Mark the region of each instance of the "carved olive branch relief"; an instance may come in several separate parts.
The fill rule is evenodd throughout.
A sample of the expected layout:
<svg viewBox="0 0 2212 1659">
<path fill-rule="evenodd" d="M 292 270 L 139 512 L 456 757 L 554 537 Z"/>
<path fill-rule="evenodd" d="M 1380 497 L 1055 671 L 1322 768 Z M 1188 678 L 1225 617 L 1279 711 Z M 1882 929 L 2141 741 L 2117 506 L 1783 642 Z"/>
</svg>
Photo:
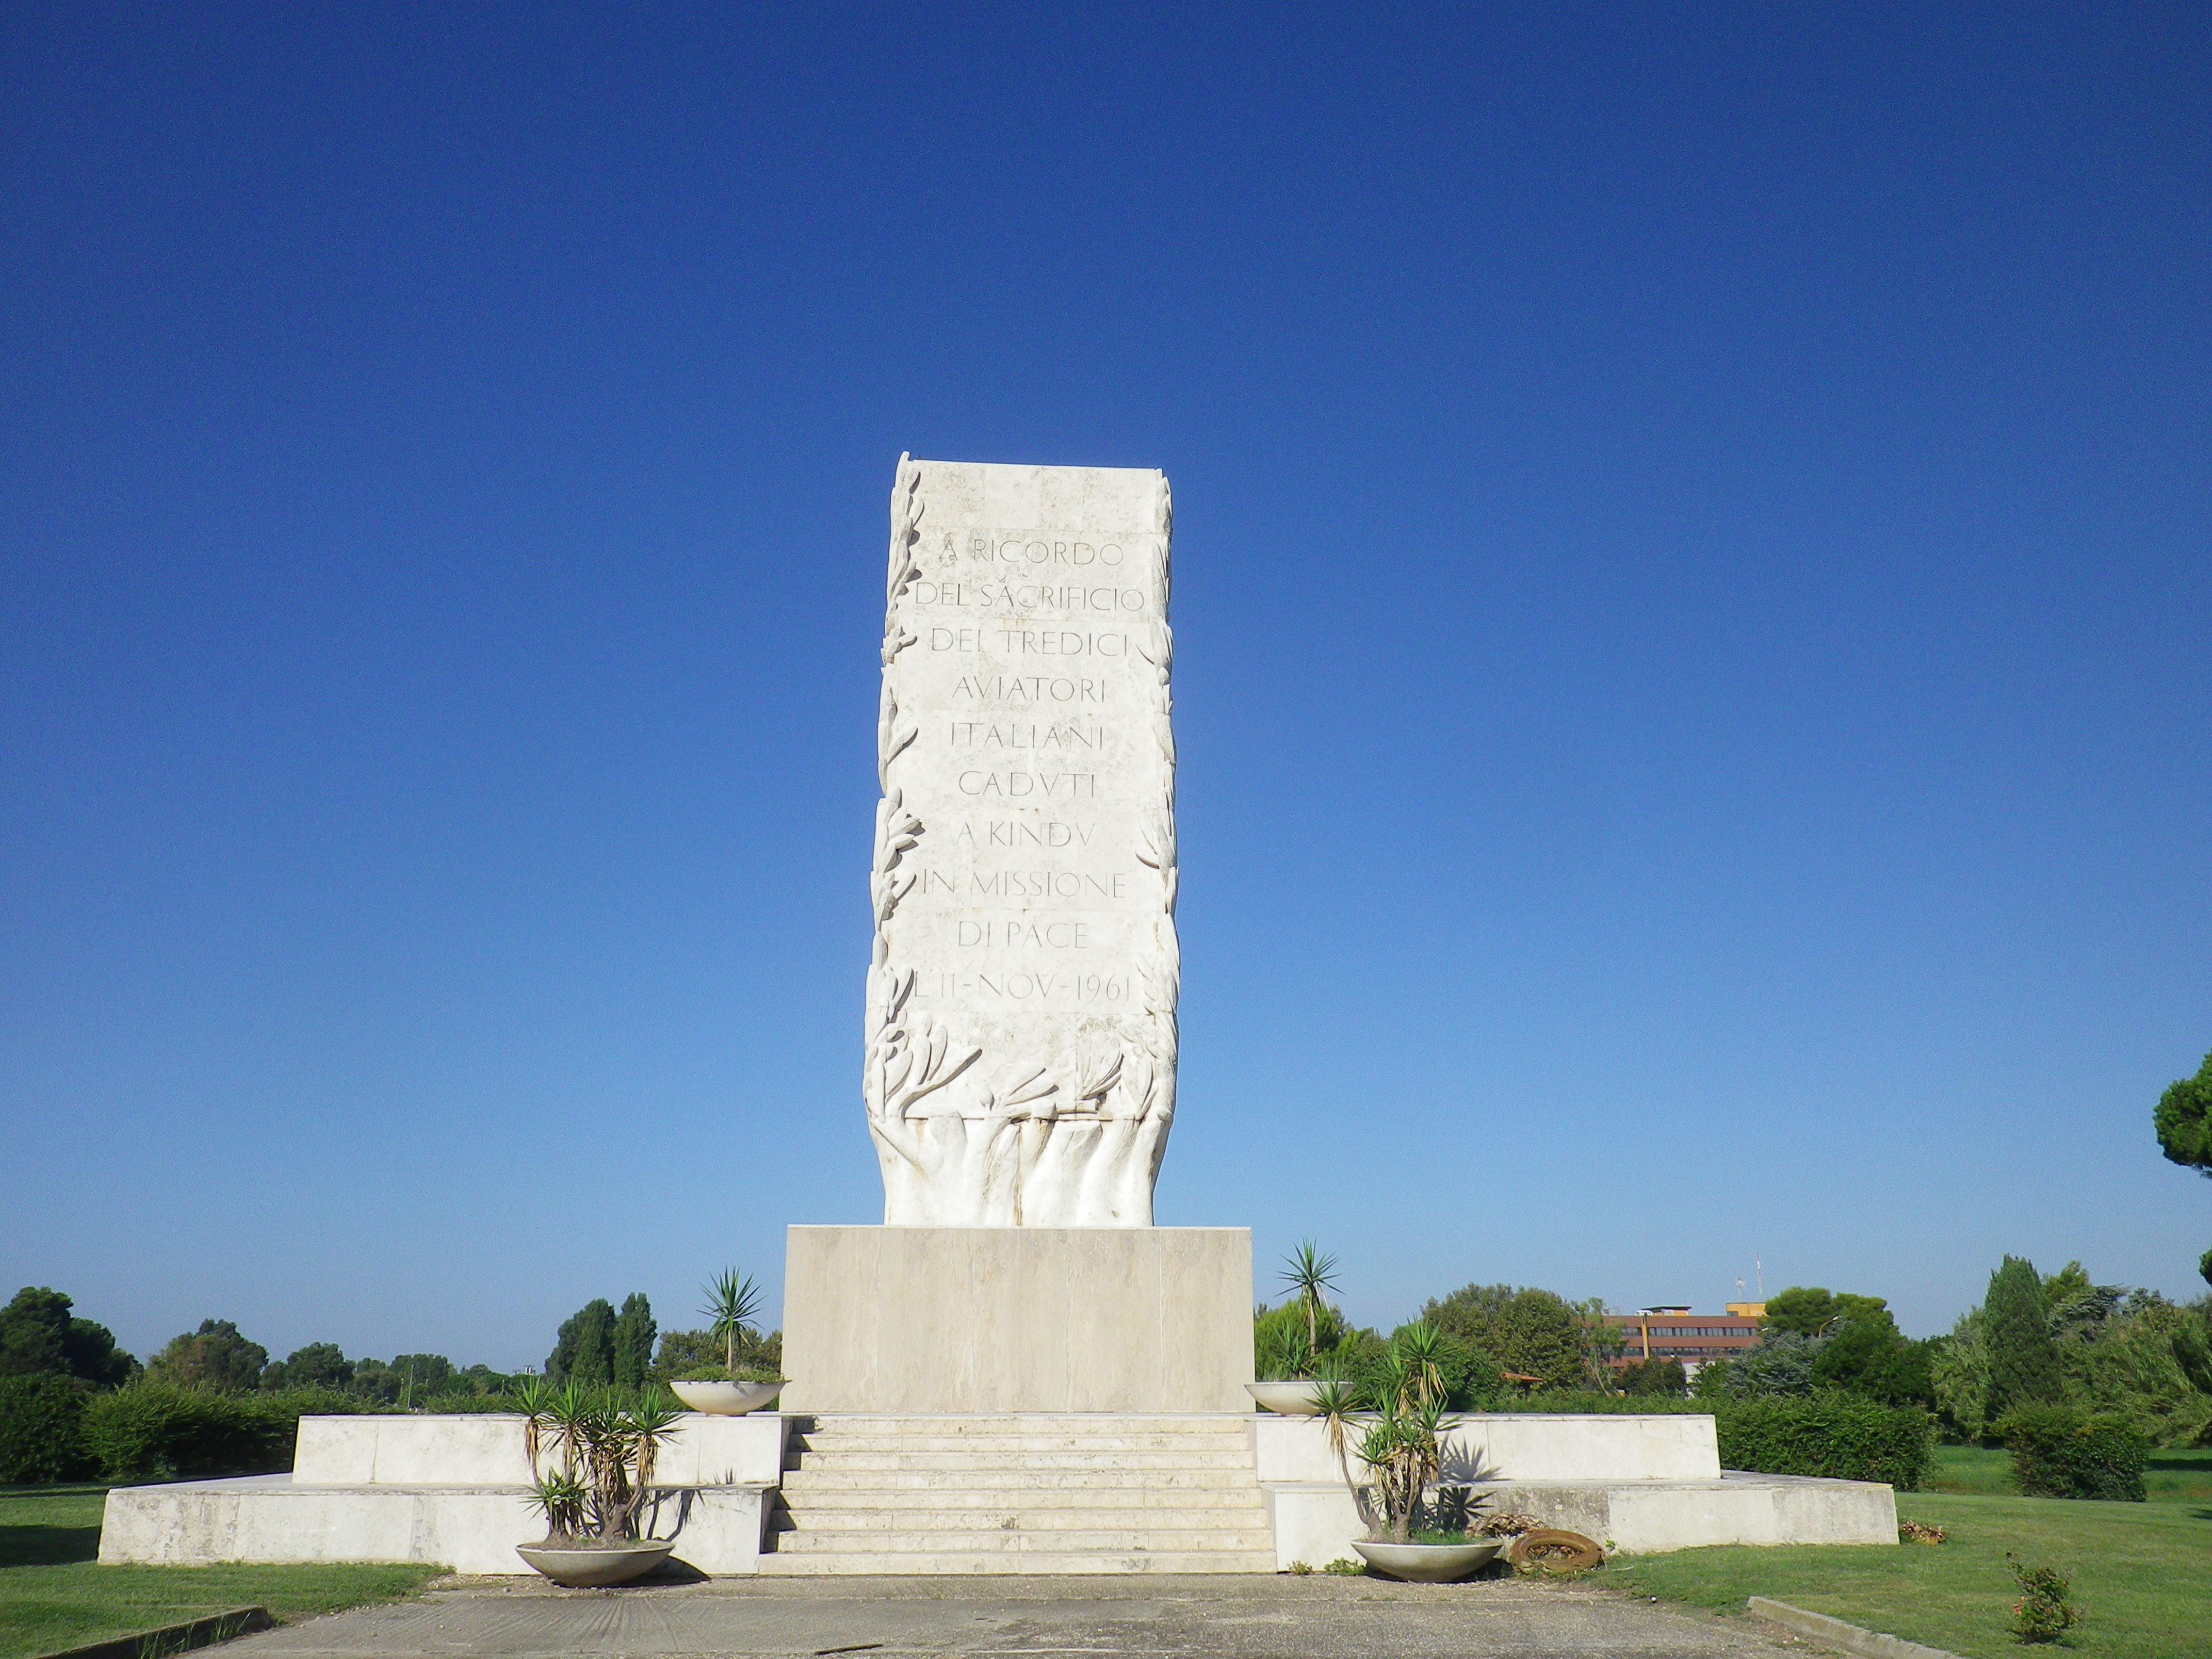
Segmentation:
<svg viewBox="0 0 2212 1659">
<path fill-rule="evenodd" d="M 1165 621 L 1172 507 L 1164 478 L 1156 486 L 1153 536 L 1131 538 L 1146 557 L 1158 615 L 1129 632 L 1139 735 L 1149 730 L 1161 777 L 1159 798 L 1138 810 L 1133 854 L 1158 880 L 1159 909 L 1137 925 L 1132 1006 L 1085 1021 L 1087 1036 L 1070 1059 L 1041 1064 L 1018 1054 L 996 1056 L 913 1006 L 918 976 L 896 948 L 901 908 L 921 878 L 908 862 L 929 834 L 900 781 L 921 730 L 902 708 L 894 670 L 923 629 L 907 612 L 910 590 L 921 574 L 921 525 L 927 511 L 923 467 L 902 455 L 892 491 L 878 738 L 879 786 L 872 888 L 875 928 L 870 973 L 865 1103 L 885 1184 L 887 1224 L 1150 1225 L 1153 1187 L 1174 1110 L 1179 953 L 1173 918 L 1178 883 L 1174 821 L 1174 747 L 1170 690 L 1172 640 Z M 1019 1079 L 994 1085 L 994 1066 Z"/>
</svg>

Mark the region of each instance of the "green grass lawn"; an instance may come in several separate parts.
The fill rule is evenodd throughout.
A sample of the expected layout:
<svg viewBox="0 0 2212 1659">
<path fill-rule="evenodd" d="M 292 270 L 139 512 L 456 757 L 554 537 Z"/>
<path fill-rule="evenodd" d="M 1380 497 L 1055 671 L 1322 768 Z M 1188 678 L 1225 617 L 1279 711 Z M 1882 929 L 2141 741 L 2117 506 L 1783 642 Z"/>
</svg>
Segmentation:
<svg viewBox="0 0 2212 1659">
<path fill-rule="evenodd" d="M 2112 1659 L 2212 1659 L 2212 1459 L 2201 1453 L 2160 1454 L 2153 1502 L 2140 1504 L 2027 1498 L 1997 1493 L 2010 1484 L 2004 1455 L 1946 1448 L 1935 1476 L 1942 1491 L 1899 1495 L 1899 1517 L 1942 1526 L 1949 1537 L 1943 1546 L 1723 1547 L 1627 1559 L 1603 1570 L 1595 1581 L 1624 1590 L 1717 1608 L 1741 1610 L 1747 1597 L 1760 1595 L 1976 1659 L 2020 1659 L 2035 1652 L 2010 1636 L 2010 1608 L 2016 1594 L 2006 1553 L 2028 1565 L 2052 1565 L 2069 1573 L 2085 1620 L 2060 1650 Z"/>
<path fill-rule="evenodd" d="M 315 1565 L 184 1567 L 99 1566 L 95 1563 L 105 1489 L 94 1486 L 0 1488 L 0 1659 L 15 1659 L 175 1623 L 233 1607 L 259 1605 L 284 1622 L 412 1593 L 441 1570 L 416 1565 Z"/>
</svg>

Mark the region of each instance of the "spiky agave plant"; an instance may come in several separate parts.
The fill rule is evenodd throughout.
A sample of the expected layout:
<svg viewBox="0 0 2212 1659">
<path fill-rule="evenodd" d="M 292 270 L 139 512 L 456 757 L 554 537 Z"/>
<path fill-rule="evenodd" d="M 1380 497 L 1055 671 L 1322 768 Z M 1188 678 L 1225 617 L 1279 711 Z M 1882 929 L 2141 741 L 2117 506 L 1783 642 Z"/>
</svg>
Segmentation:
<svg viewBox="0 0 2212 1659">
<path fill-rule="evenodd" d="M 702 1287 L 708 1299 L 698 1312 L 710 1321 L 711 1334 L 726 1340 L 726 1364 L 732 1376 L 735 1374 L 735 1345 L 740 1335 L 749 1334 L 750 1323 L 759 1314 L 761 1304 L 760 1291 L 751 1278 L 733 1267 L 726 1268 Z"/>
</svg>

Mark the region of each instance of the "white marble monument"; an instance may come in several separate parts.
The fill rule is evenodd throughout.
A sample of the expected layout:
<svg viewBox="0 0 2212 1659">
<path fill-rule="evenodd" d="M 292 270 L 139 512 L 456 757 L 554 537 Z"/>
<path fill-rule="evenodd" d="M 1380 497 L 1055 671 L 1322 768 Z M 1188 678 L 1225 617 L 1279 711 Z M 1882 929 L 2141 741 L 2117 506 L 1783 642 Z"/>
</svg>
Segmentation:
<svg viewBox="0 0 2212 1659">
<path fill-rule="evenodd" d="M 1155 1180 L 1175 1109 L 1178 974 L 1169 597 L 1170 498 L 1158 471 L 944 463 L 901 457 L 893 487 L 878 744 L 880 784 L 872 884 L 876 931 L 867 999 L 864 1099 L 884 1183 L 887 1226 L 1148 1227 Z"/>
<path fill-rule="evenodd" d="M 1251 1239 L 1245 1228 L 1155 1228 L 1152 1194 L 1176 1103 L 1177 949 L 1168 621 L 1170 493 L 1158 471 L 901 460 L 895 480 L 884 638 L 864 1097 L 885 1187 L 884 1226 L 792 1226 L 787 1235 L 781 1412 L 733 1419 L 686 1416 L 659 1463 L 653 1528 L 705 1573 L 1261 1572 L 1347 1556 L 1362 1522 L 1321 1423 L 1252 1413 Z M 100 1546 L 102 1563 L 436 1560 L 465 1572 L 515 1571 L 514 1547 L 538 1536 L 520 1417 L 302 1419 L 291 1474 L 112 1490 Z M 1730 1542 L 1894 1542 L 1894 1505 L 1887 1486 L 1723 1473 L 1711 1418 L 1470 1418 L 1448 1454 L 1499 1506 L 1578 1528 L 1628 1553 Z"/>
</svg>

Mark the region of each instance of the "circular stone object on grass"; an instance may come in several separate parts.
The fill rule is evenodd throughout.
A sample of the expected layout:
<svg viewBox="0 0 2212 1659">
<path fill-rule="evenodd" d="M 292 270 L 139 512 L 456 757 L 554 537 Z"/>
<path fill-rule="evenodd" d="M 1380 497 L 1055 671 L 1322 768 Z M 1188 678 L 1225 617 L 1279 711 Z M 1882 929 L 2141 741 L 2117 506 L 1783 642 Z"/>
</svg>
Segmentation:
<svg viewBox="0 0 2212 1659">
<path fill-rule="evenodd" d="M 518 1553 L 532 1568 L 554 1583 L 571 1588 L 598 1587 L 628 1582 L 659 1566 L 673 1548 L 673 1540 L 571 1545 L 518 1545 Z"/>
<path fill-rule="evenodd" d="M 1508 1548 L 1508 1559 L 1518 1570 L 1558 1575 L 1579 1573 L 1603 1564 L 1604 1552 L 1595 1541 L 1581 1534 L 1558 1528 L 1537 1528 L 1524 1532 L 1513 1540 Z"/>
<path fill-rule="evenodd" d="M 1311 1380 L 1255 1382 L 1243 1386 L 1259 1406 L 1274 1413 L 1298 1416 L 1313 1416 L 1317 1410 L 1316 1397 L 1323 1383 Z"/>
<path fill-rule="evenodd" d="M 776 1398 L 786 1383 L 702 1380 L 673 1382 L 670 1385 L 679 1399 L 693 1411 L 713 1415 L 744 1415 L 767 1405 Z"/>
<path fill-rule="evenodd" d="M 1352 1546 L 1372 1568 L 1389 1576 L 1412 1582 L 1428 1583 L 1450 1582 L 1467 1577 L 1491 1561 L 1501 1548 L 1501 1540 L 1471 1540 L 1464 1543 L 1440 1545 L 1356 1540 Z"/>
</svg>

